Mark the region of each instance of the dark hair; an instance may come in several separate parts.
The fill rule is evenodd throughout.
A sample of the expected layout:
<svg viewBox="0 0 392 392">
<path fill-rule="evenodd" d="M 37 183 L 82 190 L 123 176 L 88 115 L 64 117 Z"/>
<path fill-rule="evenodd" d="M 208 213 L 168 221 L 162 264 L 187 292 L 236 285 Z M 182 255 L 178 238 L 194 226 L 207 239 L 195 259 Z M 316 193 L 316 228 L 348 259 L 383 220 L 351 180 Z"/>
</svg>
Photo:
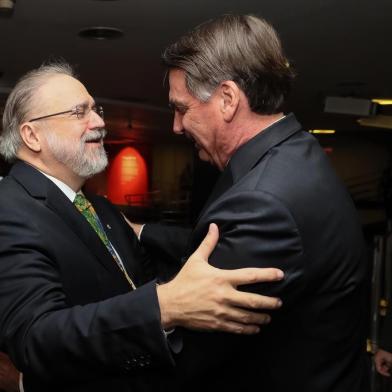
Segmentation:
<svg viewBox="0 0 392 392">
<path fill-rule="evenodd" d="M 166 48 L 162 56 L 163 63 L 170 69 L 177 68 L 185 71 L 186 85 L 190 94 L 203 101 L 207 101 L 221 82 L 228 80 L 235 81 L 245 94 L 247 98 L 252 111 L 262 114 L 270 114 L 277 113 L 281 108 L 290 90 L 294 73 L 283 53 L 280 41 L 276 32 L 272 26 L 263 19 L 250 15 L 224 15 L 216 19 L 203 23 Z"/>
</svg>

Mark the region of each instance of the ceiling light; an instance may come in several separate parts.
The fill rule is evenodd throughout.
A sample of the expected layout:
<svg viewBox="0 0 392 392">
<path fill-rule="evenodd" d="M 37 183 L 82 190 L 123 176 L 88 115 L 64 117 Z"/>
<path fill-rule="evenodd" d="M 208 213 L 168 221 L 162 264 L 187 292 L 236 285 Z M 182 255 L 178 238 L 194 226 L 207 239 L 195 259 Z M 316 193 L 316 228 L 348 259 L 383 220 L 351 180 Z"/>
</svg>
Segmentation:
<svg viewBox="0 0 392 392">
<path fill-rule="evenodd" d="M 365 118 L 361 118 L 357 120 L 360 125 L 363 126 L 374 127 L 388 129 L 392 129 L 392 116 L 384 115 L 376 115 L 369 117 Z"/>
<path fill-rule="evenodd" d="M 14 0 L 0 0 L 0 9 L 12 9 L 14 6 Z"/>
<path fill-rule="evenodd" d="M 124 35 L 123 31 L 117 28 L 109 27 L 98 26 L 96 27 L 91 27 L 80 30 L 78 34 L 80 37 L 88 39 L 101 40 L 107 40 L 116 39 L 121 37 Z"/>
<path fill-rule="evenodd" d="M 13 14 L 15 4 L 15 0 L 0 0 L 0 15 L 5 16 L 9 16 Z"/>
<path fill-rule="evenodd" d="M 392 105 L 392 99 L 384 99 L 379 98 L 375 99 L 372 99 L 372 102 L 377 104 L 380 105 Z"/>
<path fill-rule="evenodd" d="M 324 111 L 328 113 L 334 113 L 354 115 L 365 116 L 375 114 L 375 109 L 376 105 L 373 104 L 370 99 L 366 99 L 351 97 L 346 97 L 326 96 L 325 102 Z"/>
<path fill-rule="evenodd" d="M 336 130 L 328 129 L 316 129 L 312 130 L 309 130 L 309 133 L 316 134 L 335 134 L 336 132 Z"/>
</svg>

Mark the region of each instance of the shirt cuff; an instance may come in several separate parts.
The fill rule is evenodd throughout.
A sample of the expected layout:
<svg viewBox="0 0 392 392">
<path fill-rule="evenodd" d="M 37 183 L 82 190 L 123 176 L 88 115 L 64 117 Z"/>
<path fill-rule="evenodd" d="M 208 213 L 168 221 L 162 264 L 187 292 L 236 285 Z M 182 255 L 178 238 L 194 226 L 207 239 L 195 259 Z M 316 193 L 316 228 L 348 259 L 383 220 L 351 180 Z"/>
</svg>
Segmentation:
<svg viewBox="0 0 392 392">
<path fill-rule="evenodd" d="M 19 392 L 24 392 L 23 383 L 23 373 L 20 373 L 19 376 Z"/>
<path fill-rule="evenodd" d="M 163 331 L 167 339 L 168 335 L 169 335 L 175 331 L 175 328 L 173 328 L 169 330 L 168 331 L 164 330 Z"/>
</svg>

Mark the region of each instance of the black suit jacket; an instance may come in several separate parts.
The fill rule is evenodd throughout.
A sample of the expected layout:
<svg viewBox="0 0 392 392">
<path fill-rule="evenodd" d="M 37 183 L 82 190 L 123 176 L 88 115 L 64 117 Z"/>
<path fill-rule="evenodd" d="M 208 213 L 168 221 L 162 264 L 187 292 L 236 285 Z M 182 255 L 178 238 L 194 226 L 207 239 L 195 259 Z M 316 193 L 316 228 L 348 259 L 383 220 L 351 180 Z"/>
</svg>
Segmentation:
<svg viewBox="0 0 392 392">
<path fill-rule="evenodd" d="M 364 283 L 367 260 L 361 230 L 352 201 L 331 167 L 328 159 L 313 136 L 303 130 L 292 114 L 262 132 L 238 149 L 223 172 L 192 232 L 188 245 L 189 252 L 194 250 L 207 231 L 209 223 L 216 222 L 220 230 L 220 241 L 210 259 L 212 265 L 226 269 L 245 267 L 279 267 L 286 273 L 283 282 L 252 285 L 244 289 L 282 298 L 284 307 L 272 314 L 272 322 L 256 336 L 247 337 L 224 334 L 206 334 L 184 331 L 184 348 L 176 360 L 179 390 L 265 391 L 338 392 L 355 392 L 367 390 L 367 360 L 365 350 L 366 296 Z M 150 246 L 161 247 L 179 237 L 177 231 L 165 230 L 155 225 L 146 225 L 142 235 L 143 242 Z M 174 258 L 179 254 L 179 244 L 171 250 Z"/>
<path fill-rule="evenodd" d="M 25 391 L 119 391 L 160 389 L 154 383 L 159 377 L 159 371 L 154 369 L 172 366 L 173 361 L 160 323 L 160 314 L 154 281 L 147 283 L 151 277 L 145 274 L 151 269 L 147 259 L 142 252 L 134 235 L 115 208 L 105 198 L 89 197 L 111 241 L 136 284 L 139 288 L 131 293 L 127 282 L 104 245 L 86 220 L 57 186 L 34 168 L 22 162 L 17 162 L 12 168 L 9 175 L 0 182 L 0 347 L 8 353 L 17 366 L 24 374 Z"/>
</svg>

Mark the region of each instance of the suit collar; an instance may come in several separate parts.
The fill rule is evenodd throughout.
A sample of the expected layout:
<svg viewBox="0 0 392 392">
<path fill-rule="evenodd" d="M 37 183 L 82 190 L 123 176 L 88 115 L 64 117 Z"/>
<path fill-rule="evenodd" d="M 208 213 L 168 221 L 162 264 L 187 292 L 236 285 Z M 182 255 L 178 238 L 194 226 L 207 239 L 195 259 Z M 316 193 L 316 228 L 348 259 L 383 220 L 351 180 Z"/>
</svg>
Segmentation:
<svg viewBox="0 0 392 392">
<path fill-rule="evenodd" d="M 51 184 L 49 178 L 48 180 L 45 176 L 32 166 L 22 161 L 17 161 L 12 167 L 9 173 L 9 176 L 13 177 L 16 181 L 24 187 L 24 188 L 32 197 L 40 199 L 46 199 Z"/>
<path fill-rule="evenodd" d="M 240 179 L 256 165 L 270 149 L 279 144 L 303 128 L 296 119 L 294 114 L 291 113 L 262 131 L 255 136 L 237 150 L 230 160 L 225 170 L 230 170 L 232 174 L 233 182 L 234 184 Z"/>
<path fill-rule="evenodd" d="M 218 180 L 197 219 L 195 225 L 197 225 L 201 218 L 205 213 L 210 205 L 238 181 L 260 161 L 270 149 L 279 144 L 295 133 L 302 129 L 294 114 L 290 113 L 279 121 L 273 124 L 259 133 L 239 148 L 231 158 Z"/>
</svg>

